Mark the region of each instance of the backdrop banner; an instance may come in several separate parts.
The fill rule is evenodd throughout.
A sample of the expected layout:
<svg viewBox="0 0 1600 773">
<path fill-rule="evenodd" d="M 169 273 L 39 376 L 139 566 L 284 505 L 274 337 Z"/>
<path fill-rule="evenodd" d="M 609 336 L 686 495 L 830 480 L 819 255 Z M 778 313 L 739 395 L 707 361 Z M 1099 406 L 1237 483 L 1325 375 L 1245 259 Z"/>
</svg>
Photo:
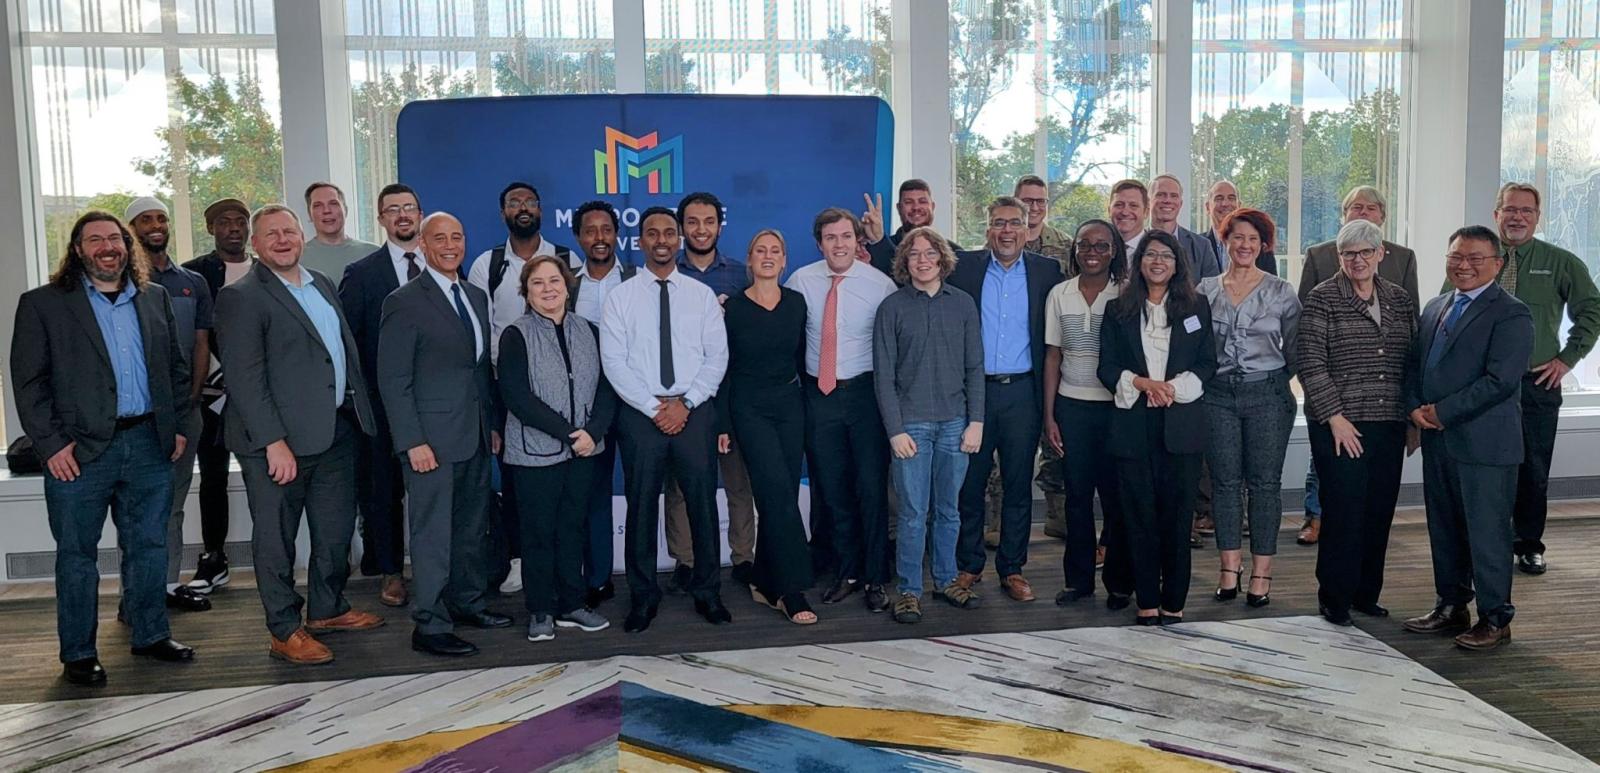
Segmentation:
<svg viewBox="0 0 1600 773">
<path fill-rule="evenodd" d="M 497 194 L 515 179 L 535 185 L 542 201 L 542 237 L 577 250 L 571 215 L 584 201 L 603 200 L 616 207 L 621 219 L 618 259 L 640 266 L 638 243 L 639 213 L 652 206 L 673 208 L 688 193 L 706 190 L 724 202 L 721 250 L 743 261 L 749 239 L 762 228 L 776 228 L 786 236 L 789 271 L 819 259 L 810 228 L 819 210 L 835 205 L 860 214 L 867 192 L 892 202 L 893 117 L 885 101 L 873 97 L 637 95 L 585 95 L 455 99 L 413 102 L 403 109 L 396 124 L 399 179 L 416 190 L 424 212 L 447 211 L 465 225 L 470 260 L 507 239 Z M 614 504 L 615 571 L 622 571 L 625 504 L 618 476 Z M 718 492 L 724 561 L 728 557 L 726 498 Z M 662 537 L 658 563 L 663 570 L 672 566 Z M 799 506 L 809 522 L 809 497 L 803 484 Z"/>
</svg>

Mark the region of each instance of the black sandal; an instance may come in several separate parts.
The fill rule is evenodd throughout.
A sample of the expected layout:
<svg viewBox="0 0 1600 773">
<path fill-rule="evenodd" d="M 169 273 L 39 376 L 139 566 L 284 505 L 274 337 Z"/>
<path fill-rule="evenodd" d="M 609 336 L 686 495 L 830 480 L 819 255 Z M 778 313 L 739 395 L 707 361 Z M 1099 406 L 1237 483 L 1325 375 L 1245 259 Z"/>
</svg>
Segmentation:
<svg viewBox="0 0 1600 773">
<path fill-rule="evenodd" d="M 799 625 L 809 625 L 817 623 L 819 619 L 808 603 L 804 593 L 796 592 L 781 597 L 776 605 L 777 609 L 792 623 Z M 810 619 L 800 619 L 800 616 L 807 613 L 811 615 Z"/>
</svg>

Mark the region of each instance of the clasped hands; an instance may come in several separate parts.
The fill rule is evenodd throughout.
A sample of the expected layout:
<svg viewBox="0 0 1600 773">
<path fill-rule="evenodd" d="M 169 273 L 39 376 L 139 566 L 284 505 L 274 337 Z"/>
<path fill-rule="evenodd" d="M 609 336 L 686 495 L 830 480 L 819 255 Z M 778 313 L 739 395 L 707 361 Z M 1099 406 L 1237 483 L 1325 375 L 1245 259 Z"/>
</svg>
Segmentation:
<svg viewBox="0 0 1600 773">
<path fill-rule="evenodd" d="M 1133 386 L 1146 396 L 1149 407 L 1160 408 L 1168 407 L 1174 404 L 1176 395 L 1175 386 L 1170 382 L 1156 380 L 1144 377 L 1135 377 L 1132 382 Z"/>
</svg>

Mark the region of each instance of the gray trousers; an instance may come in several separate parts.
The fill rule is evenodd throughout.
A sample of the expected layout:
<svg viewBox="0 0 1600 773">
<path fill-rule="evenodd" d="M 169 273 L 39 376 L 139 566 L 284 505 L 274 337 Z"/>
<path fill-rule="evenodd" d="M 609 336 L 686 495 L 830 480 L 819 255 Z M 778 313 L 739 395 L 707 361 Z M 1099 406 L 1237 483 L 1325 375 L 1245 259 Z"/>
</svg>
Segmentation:
<svg viewBox="0 0 1600 773">
<path fill-rule="evenodd" d="M 349 555 L 356 519 L 355 474 L 356 435 L 360 432 L 353 417 L 340 410 L 333 443 L 324 453 L 296 456 L 297 476 L 286 486 L 278 486 L 269 475 L 265 454 L 238 456 L 253 520 L 254 566 L 268 629 L 277 640 L 284 641 L 302 626 L 304 600 L 295 590 L 295 543 L 303 512 L 310 531 L 311 552 L 308 563 L 308 617 L 314 620 L 338 617 L 351 608 L 343 594 L 349 574 Z"/>
<path fill-rule="evenodd" d="M 184 544 L 183 534 L 184 508 L 195 473 L 195 460 L 200 443 L 201 425 L 200 408 L 197 404 L 186 418 L 180 421 L 180 430 L 188 442 L 183 453 L 174 463 L 172 484 L 173 498 L 170 516 L 167 525 L 167 573 L 166 580 L 169 586 L 179 583 Z"/>
<path fill-rule="evenodd" d="M 1293 425 L 1297 404 L 1287 385 L 1287 376 L 1281 373 L 1263 381 L 1234 384 L 1221 375 L 1206 385 L 1204 399 L 1210 427 L 1210 438 L 1205 457 L 1209 471 L 1217 550 L 1240 550 L 1244 517 L 1249 516 L 1251 554 L 1263 556 L 1275 555 L 1282 517 L 1281 476 L 1287 445 Z"/>
<path fill-rule="evenodd" d="M 1512 511 L 1517 489 L 1518 465 L 1495 466 L 1466 464 L 1450 459 L 1441 442 L 1430 438 L 1424 447 L 1425 504 L 1438 606 L 1464 606 L 1476 597 L 1480 617 L 1501 628 L 1512 620 L 1516 609 L 1511 602 L 1513 551 Z"/>
<path fill-rule="evenodd" d="M 417 474 L 403 456 L 401 466 L 409 508 L 410 555 L 412 571 L 411 612 L 417 631 L 426 635 L 453 632 L 452 617 L 483 612 L 486 602 L 484 596 L 488 579 L 488 514 L 490 483 L 490 457 L 486 448 L 462 463 L 439 460 L 437 470 Z"/>
</svg>

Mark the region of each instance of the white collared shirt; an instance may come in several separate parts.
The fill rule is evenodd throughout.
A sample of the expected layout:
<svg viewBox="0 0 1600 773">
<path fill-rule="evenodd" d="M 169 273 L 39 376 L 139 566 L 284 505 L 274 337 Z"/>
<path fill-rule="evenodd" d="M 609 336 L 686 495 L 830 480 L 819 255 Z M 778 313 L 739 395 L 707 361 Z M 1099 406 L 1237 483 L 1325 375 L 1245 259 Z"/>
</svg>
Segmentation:
<svg viewBox="0 0 1600 773">
<path fill-rule="evenodd" d="M 602 278 L 597 280 L 590 277 L 585 260 L 573 269 L 576 276 L 576 285 L 574 289 L 577 295 L 573 311 L 586 320 L 598 321 L 601 317 L 606 299 L 611 291 L 623 282 L 620 264 L 614 258 L 610 269 Z"/>
<path fill-rule="evenodd" d="M 408 250 L 397 245 L 391 241 L 386 241 L 386 246 L 391 257 L 392 265 L 396 275 L 398 285 L 404 286 L 409 280 L 408 274 L 409 268 L 409 263 L 404 257 L 408 252 L 414 256 L 417 266 L 421 269 L 426 268 L 426 262 L 420 250 L 415 245 Z"/>
<path fill-rule="evenodd" d="M 1131 258 L 1134 252 L 1145 237 L 1149 233 L 1149 229 L 1143 229 L 1134 237 L 1126 241 L 1126 249 L 1127 255 Z"/>
<path fill-rule="evenodd" d="M 893 281 L 879 270 L 859 261 L 853 261 L 839 285 L 836 326 L 837 330 L 837 359 L 835 375 L 840 380 L 847 380 L 873 370 L 873 332 L 878 305 L 897 289 Z M 806 371 L 812 377 L 818 376 L 824 310 L 832 282 L 833 272 L 824 260 L 819 260 L 795 271 L 785 283 L 786 287 L 801 293 L 807 303 L 806 348 Z"/>
<path fill-rule="evenodd" d="M 455 297 L 452 289 L 460 283 L 461 289 L 460 293 L 462 303 L 465 307 L 468 315 L 471 319 L 475 346 L 474 350 L 475 358 L 482 358 L 484 351 L 484 343 L 481 321 L 477 316 L 465 284 L 453 281 L 430 266 L 424 265 L 425 271 L 437 284 L 445 296 L 446 302 L 455 310 Z"/>
<path fill-rule="evenodd" d="M 477 255 L 467 276 L 466 281 L 484 291 L 488 297 L 491 332 L 491 354 L 497 358 L 499 338 L 503 330 L 526 312 L 527 304 L 519 292 L 521 271 L 530 258 L 523 258 L 515 253 L 508 241 L 504 246 L 507 267 L 498 287 L 491 294 L 489 284 L 492 249 Z M 543 255 L 555 256 L 555 244 L 541 237 L 539 246 L 532 257 Z"/>
<path fill-rule="evenodd" d="M 608 292 L 600 319 L 600 349 L 604 372 L 614 389 L 626 403 L 647 416 L 653 416 L 661 396 L 681 396 L 698 406 L 716 394 L 727 367 L 728 355 L 726 331 L 721 306 L 708 286 L 673 269 L 667 280 L 670 303 L 669 319 L 674 383 L 661 383 L 660 332 L 661 287 L 655 274 L 643 269 Z"/>
</svg>

